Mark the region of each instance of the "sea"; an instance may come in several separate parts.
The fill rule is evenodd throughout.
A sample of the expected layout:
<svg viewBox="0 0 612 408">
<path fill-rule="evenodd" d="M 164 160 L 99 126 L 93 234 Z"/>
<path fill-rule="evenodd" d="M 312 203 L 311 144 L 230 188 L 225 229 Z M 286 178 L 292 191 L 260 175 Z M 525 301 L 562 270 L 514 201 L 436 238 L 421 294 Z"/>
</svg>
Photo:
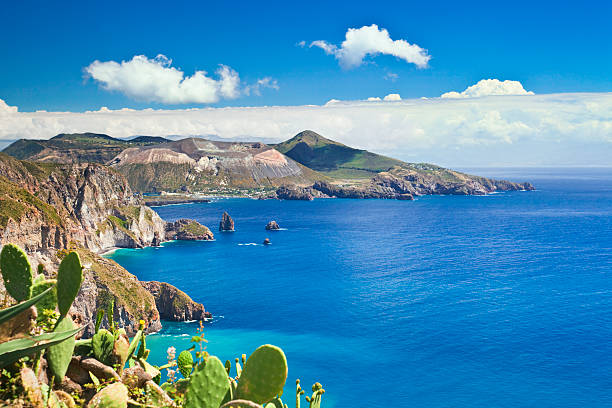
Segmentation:
<svg viewBox="0 0 612 408">
<path fill-rule="evenodd" d="M 491 194 L 486 196 L 420 196 L 415 201 L 319 199 L 310 202 L 242 199 L 215 199 L 208 203 L 165 206 L 154 208 L 165 221 L 191 217 L 212 228 L 215 241 L 167 242 L 161 248 L 122 249 L 108 255 L 140 279 L 170 282 L 204 305 L 215 317 L 204 325 L 208 352 L 225 361 L 250 353 L 259 345 L 269 343 L 282 347 L 288 359 L 289 375 L 284 393 L 288 407 L 294 407 L 295 379 L 307 390 L 318 381 L 325 389 L 322 407 L 473 407 L 612 407 L 612 168 L 464 168 L 473 174 L 534 183 L 537 190 Z M 199 322 L 163 323 L 163 331 L 147 337 L 153 364 L 165 364 L 167 347 L 174 346 L 179 352 L 192 346 L 191 337 L 197 333 Z M 218 225 L 224 210 L 235 219 L 236 232 L 218 232 Z M 266 223 L 276 220 L 283 230 L 265 231 Z M 268 237 L 272 245 L 261 244 Z"/>
</svg>

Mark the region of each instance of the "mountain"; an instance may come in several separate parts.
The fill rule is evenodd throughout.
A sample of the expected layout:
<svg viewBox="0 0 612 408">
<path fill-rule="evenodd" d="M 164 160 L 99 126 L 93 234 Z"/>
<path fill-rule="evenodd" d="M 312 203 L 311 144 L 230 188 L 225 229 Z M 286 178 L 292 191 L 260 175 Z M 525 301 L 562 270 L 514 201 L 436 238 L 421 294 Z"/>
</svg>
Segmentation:
<svg viewBox="0 0 612 408">
<path fill-rule="evenodd" d="M 365 150 L 356 149 L 326 138 L 310 130 L 305 130 L 287 141 L 274 145 L 275 149 L 303 165 L 337 179 L 368 179 L 380 172 L 387 171 L 395 166 L 404 164 L 402 161 L 373 153 Z"/>
<path fill-rule="evenodd" d="M 125 149 L 109 162 L 110 166 L 125 175 L 131 187 L 138 191 L 192 191 L 222 194 L 233 194 L 236 190 L 245 191 L 257 189 L 272 189 L 283 184 L 309 185 L 318 180 L 325 180 L 326 177 L 300 164 L 267 145 L 259 142 L 250 143 L 213 141 L 199 138 L 187 138 L 181 140 L 148 146 L 132 147 Z"/>
<path fill-rule="evenodd" d="M 140 136 L 130 140 L 117 139 L 104 134 L 60 134 L 49 140 L 18 140 L 3 151 L 17 158 L 53 163 L 75 163 L 94 162 L 107 165 L 124 175 L 132 189 L 138 192 L 194 192 L 215 195 L 249 195 L 285 198 L 340 197 L 369 198 L 395 198 L 408 199 L 413 196 L 428 194 L 485 194 L 498 191 L 534 189 L 529 183 L 512 183 L 470 175 L 426 163 L 409 163 L 345 145 L 326 138 L 309 129 L 280 144 L 270 145 L 259 142 L 230 142 L 193 138 L 171 141 L 161 137 Z"/>
<path fill-rule="evenodd" d="M 126 148 L 134 146 L 144 146 L 167 142 L 168 140 L 160 137 L 140 136 L 131 140 L 118 139 L 104 134 L 88 133 L 78 133 L 76 134 L 60 134 L 48 140 L 41 140 L 21 139 L 6 147 L 3 152 L 19 159 L 44 162 L 67 163 L 74 163 L 93 162 L 105 164 Z"/>
</svg>

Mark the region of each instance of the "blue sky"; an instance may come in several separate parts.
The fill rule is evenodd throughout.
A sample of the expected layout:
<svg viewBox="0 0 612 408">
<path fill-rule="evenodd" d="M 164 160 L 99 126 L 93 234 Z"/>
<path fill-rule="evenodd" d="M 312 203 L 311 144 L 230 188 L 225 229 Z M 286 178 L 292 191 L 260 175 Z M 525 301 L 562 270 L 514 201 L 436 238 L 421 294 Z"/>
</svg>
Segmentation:
<svg viewBox="0 0 612 408">
<path fill-rule="evenodd" d="M 81 111 L 107 106 L 112 109 L 153 107 L 158 108 L 323 104 L 331 99 L 353 100 L 399 92 L 403 98 L 435 97 L 449 91 L 460 91 L 484 78 L 519 80 L 525 88 L 538 94 L 564 92 L 612 92 L 612 2 L 542 2 L 533 0 L 508 2 L 433 1 L 429 2 L 313 2 L 202 2 L 78 2 L 4 2 L 0 20 L 0 32 L 4 40 L 0 44 L 0 99 L 20 110 Z M 245 85 L 269 76 L 278 82 L 278 89 L 263 89 L 260 95 L 246 95 L 209 104 L 193 103 L 177 105 L 129 98 L 120 92 L 103 90 L 94 80 L 85 78 L 84 69 L 95 60 L 120 62 L 141 54 L 150 58 L 163 54 L 173 60 L 172 65 L 190 76 L 196 70 L 206 70 L 211 76 L 221 63 L 237 71 Z M 403 39 L 426 49 L 431 57 L 428 68 L 421 69 L 393 56 L 379 55 L 353 70 L 342 69 L 335 58 L 318 48 L 295 46 L 301 41 L 323 40 L 340 45 L 348 28 L 356 28 L 371 24 L 387 29 L 393 40 Z M 389 79 L 389 74 L 398 75 L 395 80 Z"/>
<path fill-rule="evenodd" d="M 93 2 L 4 2 L 0 18 L 0 147 L 18 138 L 49 138 L 59 133 L 96 132 L 119 137 L 154 135 L 174 137 L 199 136 L 236 140 L 283 141 L 308 128 L 339 142 L 406 160 L 453 166 L 544 165 L 612 165 L 612 1 L 546 2 L 533 0 L 508 2 L 451 1 L 387 2 L 205 2 L 201 1 Z"/>
</svg>

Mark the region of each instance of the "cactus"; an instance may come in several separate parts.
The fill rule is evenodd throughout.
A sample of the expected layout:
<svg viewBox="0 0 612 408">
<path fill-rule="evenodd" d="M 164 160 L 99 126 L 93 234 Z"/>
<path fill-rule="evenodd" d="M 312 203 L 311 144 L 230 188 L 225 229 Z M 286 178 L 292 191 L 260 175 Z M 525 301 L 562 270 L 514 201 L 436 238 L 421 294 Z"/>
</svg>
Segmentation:
<svg viewBox="0 0 612 408">
<path fill-rule="evenodd" d="M 78 328 L 73 330 L 60 332 L 53 332 L 31 337 L 20 338 L 0 343 L 0 368 L 3 368 L 23 357 L 32 355 L 41 350 L 46 349 L 67 339 L 73 336 L 82 329 Z"/>
<path fill-rule="evenodd" d="M 57 299 L 60 315 L 60 319 L 66 316 L 79 291 L 83 277 L 82 266 L 78 254 L 75 252 L 71 252 L 63 258 L 59 266 L 57 278 Z"/>
<path fill-rule="evenodd" d="M 300 398 L 304 393 L 300 385 L 300 381 L 298 378 L 296 381 L 296 408 L 300 408 L 301 398 Z"/>
<path fill-rule="evenodd" d="M 119 367 L 117 371 L 119 375 L 121 375 L 126 362 L 129 356 L 130 352 L 130 343 L 126 334 L 124 330 L 120 329 L 115 337 L 115 340 L 113 345 L 112 356 L 111 361 L 112 359 L 113 364 L 117 364 Z"/>
<path fill-rule="evenodd" d="M 276 397 L 268 403 L 264 405 L 264 408 L 285 408 L 286 406 L 282 401 L 280 397 Z"/>
<path fill-rule="evenodd" d="M 108 385 L 96 394 L 93 397 L 87 406 L 89 408 L 126 408 L 128 405 L 128 390 L 126 386 L 119 382 Z"/>
<path fill-rule="evenodd" d="M 133 355 L 136 350 L 136 348 L 141 341 L 144 335 L 144 324 L 145 324 L 144 320 L 140 320 L 139 323 L 139 329 L 136 334 L 132 339 L 129 346 L 127 360 L 129 360 Z"/>
<path fill-rule="evenodd" d="M 183 377 L 188 378 L 191 374 L 193 367 L 194 362 L 192 354 L 189 350 L 183 350 L 179 355 L 177 359 L 177 365 L 179 370 Z"/>
<path fill-rule="evenodd" d="M 238 400 L 233 400 L 223 404 L 220 408 L 263 408 L 261 405 L 251 401 L 247 400 L 237 399 Z"/>
<path fill-rule="evenodd" d="M 14 317 L 18 315 L 35 304 L 50 293 L 52 289 L 50 288 L 45 291 L 37 295 L 26 301 L 2 310 L 0 310 L 0 324 L 2 324 Z"/>
<path fill-rule="evenodd" d="M 24 251 L 15 245 L 10 243 L 5 245 L 0 253 L 0 269 L 4 282 L 5 287 L 7 291 L 13 298 L 19 302 L 25 301 L 31 297 L 31 290 L 33 279 L 31 266 Z"/>
<path fill-rule="evenodd" d="M 45 291 L 49 288 L 53 288 L 50 292 L 37 302 L 36 307 L 40 316 L 43 310 L 55 310 L 57 306 L 57 299 L 56 280 L 52 279 L 46 280 L 43 275 L 39 275 L 34 281 L 31 291 L 32 297 L 36 296 Z"/>
<path fill-rule="evenodd" d="M 46 356 L 50 370 L 54 377 L 56 382 L 60 383 L 64 377 L 70 363 L 75 346 L 75 337 L 70 337 L 62 342 L 52 346 L 47 351 Z M 74 329 L 74 323 L 70 317 L 64 317 L 59 321 L 54 330 L 54 332 L 62 332 L 69 331 Z"/>
<path fill-rule="evenodd" d="M 185 399 L 184 408 L 218 408 L 229 390 L 230 384 L 223 364 L 217 357 L 211 356 L 204 363 L 199 365 L 191 376 L 185 395 Z"/>
<path fill-rule="evenodd" d="M 312 389 L 313 393 L 311 397 L 306 396 L 307 403 L 308 401 L 309 403 L 309 408 L 320 408 L 322 396 L 325 392 L 321 384 L 317 382 L 317 383 L 313 384 Z"/>
<path fill-rule="evenodd" d="M 239 378 L 241 375 L 242 371 L 242 367 L 239 362 L 239 360 L 237 357 L 235 360 L 237 376 Z"/>
<path fill-rule="evenodd" d="M 228 375 L 229 377 L 231 370 L 231 364 L 230 360 L 226 360 L 225 364 L 225 368 Z"/>
<path fill-rule="evenodd" d="M 258 348 L 251 354 L 246 362 L 238 383 L 237 394 L 238 398 L 245 399 L 256 402 L 260 404 L 270 401 L 276 396 L 282 393 L 283 387 L 287 379 L 288 369 L 285 355 L 281 349 L 272 345 L 263 345 Z"/>
<path fill-rule="evenodd" d="M 98 310 L 97 312 L 94 329 L 94 333 L 98 333 L 99 330 L 105 313 L 104 310 Z"/>
<path fill-rule="evenodd" d="M 114 344 L 114 337 L 112 333 L 105 329 L 100 329 L 92 338 L 92 346 L 95 358 L 104 364 L 109 365 L 112 363 L 112 356 Z"/>
<path fill-rule="evenodd" d="M 115 330 L 114 315 L 114 298 L 111 298 L 107 306 L 107 318 L 109 326 L 109 327 L 113 332 Z"/>
</svg>

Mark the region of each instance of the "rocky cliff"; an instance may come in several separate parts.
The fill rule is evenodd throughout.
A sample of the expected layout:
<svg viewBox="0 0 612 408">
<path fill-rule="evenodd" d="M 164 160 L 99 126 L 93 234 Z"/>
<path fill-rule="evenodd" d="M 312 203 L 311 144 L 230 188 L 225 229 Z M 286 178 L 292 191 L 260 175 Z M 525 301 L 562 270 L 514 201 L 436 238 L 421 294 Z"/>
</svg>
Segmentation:
<svg viewBox="0 0 612 408">
<path fill-rule="evenodd" d="M 203 320 L 212 318 L 211 313 L 206 311 L 202 305 L 194 302 L 188 295 L 171 285 L 163 282 L 151 281 L 149 282 L 141 282 L 141 285 L 154 297 L 156 306 L 162 319 L 173 321 L 182 321 Z"/>
<path fill-rule="evenodd" d="M 140 319 L 146 320 L 148 332 L 161 329 L 160 313 L 156 305 L 159 299 L 145 289 L 135 277 L 113 261 L 101 257 L 96 253 L 112 247 L 134 248 L 157 244 L 166 239 L 213 239 L 209 229 L 194 221 L 184 220 L 174 223 L 166 223 L 151 208 L 144 206 L 139 198 L 133 194 L 124 177 L 112 169 L 96 164 L 67 165 L 21 161 L 0 153 L 0 245 L 12 242 L 26 250 L 34 266 L 42 264 L 47 274 L 53 274 L 62 252 L 67 249 L 78 250 L 85 268 L 84 281 L 72 311 L 86 327 L 85 334 L 91 334 L 96 311 L 111 298 L 115 300 L 115 319 L 130 333 L 136 328 Z M 204 309 L 190 300 L 182 303 L 194 310 Z M 164 303 L 164 313 L 179 316 L 181 311 L 170 312 Z"/>
</svg>

